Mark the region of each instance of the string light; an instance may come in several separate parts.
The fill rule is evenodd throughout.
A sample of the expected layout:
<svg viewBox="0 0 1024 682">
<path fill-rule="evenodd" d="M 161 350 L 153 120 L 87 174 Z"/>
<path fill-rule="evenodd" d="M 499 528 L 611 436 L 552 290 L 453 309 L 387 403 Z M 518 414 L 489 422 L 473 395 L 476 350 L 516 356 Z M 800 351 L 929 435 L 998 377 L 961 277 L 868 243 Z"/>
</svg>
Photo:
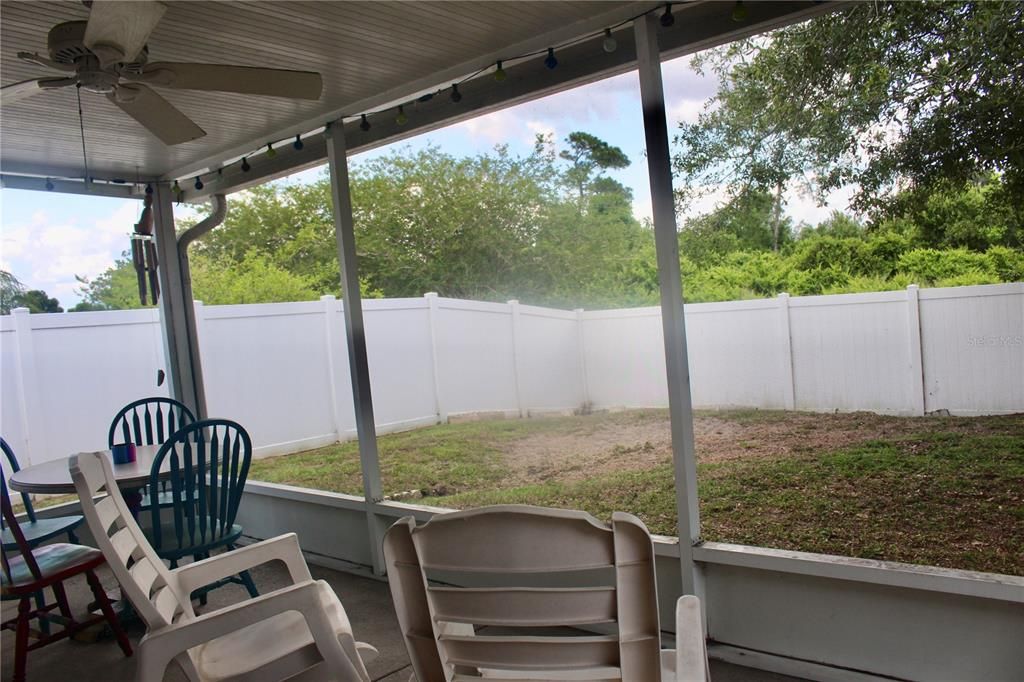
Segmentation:
<svg viewBox="0 0 1024 682">
<path fill-rule="evenodd" d="M 747 9 L 742 0 L 737 0 L 732 11 L 731 17 L 734 22 L 743 22 L 747 17 Z"/>
<path fill-rule="evenodd" d="M 544 61 L 544 65 L 550 70 L 555 69 L 558 65 L 558 61 L 554 53 L 554 48 L 550 47 L 547 50 L 547 56 Z"/>
<path fill-rule="evenodd" d="M 176 194 L 180 194 L 182 193 L 182 189 L 178 181 L 179 180 L 175 180 L 172 186 L 172 191 Z"/>
<path fill-rule="evenodd" d="M 617 48 L 617 41 L 612 36 L 611 29 L 605 29 L 604 33 L 605 37 L 602 43 L 603 50 L 607 53 L 613 53 Z"/>
<path fill-rule="evenodd" d="M 661 17 L 660 22 L 661 26 L 667 28 L 673 26 L 675 21 L 674 17 L 671 12 L 671 4 L 666 4 L 665 11 Z"/>
<path fill-rule="evenodd" d="M 656 10 L 647 10 L 612 27 L 603 29 L 602 49 L 608 54 L 617 51 L 618 43 L 613 35 L 612 31 Z M 398 105 L 395 121 L 400 126 L 408 123 L 408 117 L 404 110 L 404 104 L 413 104 L 432 100 L 435 95 L 441 94 L 443 89 L 436 92 L 427 93 L 413 100 Z M 672 3 L 666 3 L 659 20 L 662 27 L 668 28 L 674 25 L 676 19 L 672 13 Z M 732 21 L 741 22 L 747 18 L 747 10 L 743 0 L 736 0 L 732 12 Z M 546 56 L 543 62 L 545 67 L 551 70 L 557 68 L 559 62 L 555 54 L 556 46 L 546 48 Z M 509 77 L 503 66 L 503 60 L 499 60 L 494 63 L 493 79 L 498 82 L 504 82 Z M 452 83 L 449 98 L 454 104 L 462 101 L 463 95 L 459 89 L 460 83 Z M 371 126 L 366 112 L 360 115 L 359 128 L 364 132 L 370 131 Z M 305 148 L 300 134 L 297 134 L 291 145 L 297 152 Z M 266 155 L 268 159 L 276 158 L 277 153 L 271 141 L 266 144 Z M 248 172 L 252 169 L 246 157 L 242 157 L 240 166 L 241 172 Z M 473 78 L 487 71 L 486 66 L 465 79 Z M 196 190 L 203 187 L 201 177 L 197 176 L 195 180 Z M 527 58 L 537 53 L 533 53 L 510 57 L 516 60 Z M 180 185 L 175 180 L 173 190 L 181 193 Z M 48 179 L 46 189 L 53 189 L 52 183 Z M 147 184 L 146 194 L 152 194 L 152 188 Z M 222 173 L 222 168 L 217 170 L 218 175 Z M 593 34 L 587 38 L 598 37 Z M 331 128 L 329 122 L 325 128 Z"/>
<path fill-rule="evenodd" d="M 47 177 L 45 185 L 45 189 L 48 191 L 52 191 L 54 189 L 54 185 L 51 180 Z"/>
</svg>

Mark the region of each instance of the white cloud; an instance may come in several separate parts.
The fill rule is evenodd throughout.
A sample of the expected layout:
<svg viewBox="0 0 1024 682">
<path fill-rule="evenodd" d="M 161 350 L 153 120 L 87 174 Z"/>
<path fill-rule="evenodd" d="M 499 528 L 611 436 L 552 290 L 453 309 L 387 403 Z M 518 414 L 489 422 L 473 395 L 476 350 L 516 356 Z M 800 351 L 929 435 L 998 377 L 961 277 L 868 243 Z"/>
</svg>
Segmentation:
<svg viewBox="0 0 1024 682">
<path fill-rule="evenodd" d="M 110 212 L 95 218 L 57 217 L 47 210 L 35 210 L 25 222 L 13 223 L 5 217 L 2 233 L 0 257 L 0 267 L 15 274 L 28 289 L 42 289 L 68 307 L 78 300 L 76 275 L 92 278 L 106 270 L 123 251 L 129 248 L 129 234 L 138 218 L 140 202 L 127 200 L 121 202 Z"/>
</svg>

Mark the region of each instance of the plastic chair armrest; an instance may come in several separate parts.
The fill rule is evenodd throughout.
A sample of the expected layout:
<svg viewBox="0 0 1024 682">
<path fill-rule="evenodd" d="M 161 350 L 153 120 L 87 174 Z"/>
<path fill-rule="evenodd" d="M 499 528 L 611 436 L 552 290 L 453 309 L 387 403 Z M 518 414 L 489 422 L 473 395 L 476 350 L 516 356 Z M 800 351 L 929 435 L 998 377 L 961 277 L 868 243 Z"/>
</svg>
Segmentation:
<svg viewBox="0 0 1024 682">
<path fill-rule="evenodd" d="M 339 679 L 360 680 L 364 678 L 349 657 L 339 640 L 339 636 L 352 640 L 351 628 L 337 634 L 320 600 L 320 581 L 310 580 L 205 614 L 192 620 L 178 622 L 147 635 L 141 642 L 139 652 L 138 679 L 161 679 L 168 664 L 177 656 L 196 646 L 286 612 L 297 611 L 303 616 L 321 655 Z"/>
<path fill-rule="evenodd" d="M 701 606 L 698 597 L 691 595 L 684 595 L 677 600 L 676 613 L 676 681 L 681 682 L 706 682 L 710 680 Z"/>
<path fill-rule="evenodd" d="M 293 585 L 311 580 L 311 575 L 302 553 L 295 533 L 289 533 L 248 545 L 202 560 L 182 566 L 174 570 L 186 595 L 196 589 L 251 568 L 271 561 L 280 560 L 286 564 Z"/>
</svg>

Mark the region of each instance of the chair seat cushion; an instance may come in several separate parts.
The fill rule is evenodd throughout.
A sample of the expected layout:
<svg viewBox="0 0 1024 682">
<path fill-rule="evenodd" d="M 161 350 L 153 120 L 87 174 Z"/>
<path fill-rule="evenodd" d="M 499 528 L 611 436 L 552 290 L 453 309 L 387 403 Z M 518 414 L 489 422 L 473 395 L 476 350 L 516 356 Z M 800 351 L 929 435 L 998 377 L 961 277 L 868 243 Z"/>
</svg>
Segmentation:
<svg viewBox="0 0 1024 682">
<path fill-rule="evenodd" d="M 197 656 L 197 666 L 201 679 L 213 682 L 248 679 L 254 672 L 273 662 L 275 669 L 292 670 L 307 668 L 317 664 L 321 659 L 310 632 L 302 615 L 296 611 L 288 611 L 211 641 L 192 650 Z M 351 628 L 342 604 L 328 583 L 322 580 L 316 582 L 320 601 L 332 624 L 336 633 L 351 632 Z M 349 637 L 342 640 L 348 654 L 354 661 L 359 656 Z"/>
<path fill-rule="evenodd" d="M 84 517 L 80 515 L 72 515 L 53 518 L 40 518 L 33 522 L 26 520 L 20 522 L 19 526 L 29 546 L 34 546 L 52 538 L 71 531 L 83 522 Z M 17 544 L 9 528 L 4 528 L 2 532 L 2 545 L 4 550 L 10 550 L 17 549 Z"/>
<path fill-rule="evenodd" d="M 91 561 L 102 560 L 102 553 L 97 549 L 80 545 L 64 543 L 55 543 L 35 548 L 32 552 L 44 580 L 69 569 Z M 0 574 L 5 591 L 34 583 L 36 581 L 22 555 L 10 556 L 11 583 L 5 575 Z"/>
</svg>

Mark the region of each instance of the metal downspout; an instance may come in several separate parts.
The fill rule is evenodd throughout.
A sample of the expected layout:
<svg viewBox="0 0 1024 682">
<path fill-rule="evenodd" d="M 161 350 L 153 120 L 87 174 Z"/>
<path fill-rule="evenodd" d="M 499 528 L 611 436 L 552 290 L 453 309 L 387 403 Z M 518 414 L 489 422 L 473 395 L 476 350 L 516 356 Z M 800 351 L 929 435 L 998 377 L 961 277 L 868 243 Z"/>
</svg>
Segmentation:
<svg viewBox="0 0 1024 682">
<path fill-rule="evenodd" d="M 177 252 L 181 277 L 181 285 L 184 302 L 193 302 L 190 266 L 188 256 L 188 247 L 195 240 L 222 224 L 227 214 L 227 202 L 224 194 L 215 194 L 210 197 L 211 213 L 205 218 L 179 236 L 177 240 Z M 205 388 L 202 375 L 202 368 L 199 356 L 199 344 L 195 305 L 185 305 L 184 315 L 189 345 L 193 350 L 191 367 L 196 397 L 197 419 L 204 419 L 208 417 L 205 399 Z"/>
</svg>

